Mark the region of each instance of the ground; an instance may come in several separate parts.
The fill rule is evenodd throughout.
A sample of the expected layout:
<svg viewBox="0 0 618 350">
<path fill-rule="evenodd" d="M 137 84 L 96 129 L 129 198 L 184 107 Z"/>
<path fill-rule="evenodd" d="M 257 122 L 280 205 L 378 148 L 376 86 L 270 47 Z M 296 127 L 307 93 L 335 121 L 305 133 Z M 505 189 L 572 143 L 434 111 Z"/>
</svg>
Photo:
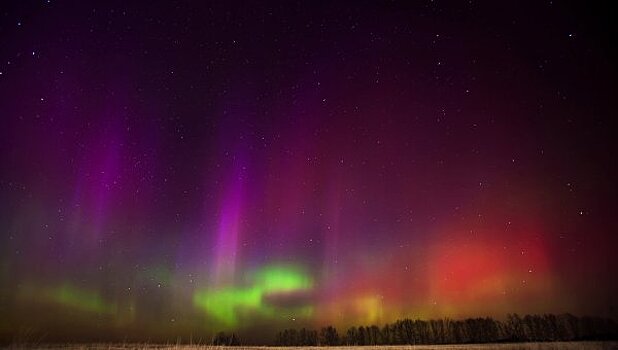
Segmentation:
<svg viewBox="0 0 618 350">
<path fill-rule="evenodd" d="M 266 350 L 270 349 L 275 350 L 309 350 L 314 349 L 337 350 L 353 350 L 353 348 L 360 348 L 370 350 L 464 350 L 486 350 L 490 349 L 511 350 L 618 350 L 618 342 L 554 342 L 532 343 L 487 344 L 440 345 L 383 346 L 343 347 L 268 347 L 250 346 L 228 347 L 203 345 L 150 344 L 96 344 L 36 345 L 32 346 L 26 345 L 14 345 L 8 347 L 14 349 L 28 349 L 32 348 L 55 349 L 68 349 L 72 350 L 83 349 L 99 349 L 104 350 L 123 349 L 172 349 L 191 350 L 195 349 L 214 350 Z"/>
</svg>

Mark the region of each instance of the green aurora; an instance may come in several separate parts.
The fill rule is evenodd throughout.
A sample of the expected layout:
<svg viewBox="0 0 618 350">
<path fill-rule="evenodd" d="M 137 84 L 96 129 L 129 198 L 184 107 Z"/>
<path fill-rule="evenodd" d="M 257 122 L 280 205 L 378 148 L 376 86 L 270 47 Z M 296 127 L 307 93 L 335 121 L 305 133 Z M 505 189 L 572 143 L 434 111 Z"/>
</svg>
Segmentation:
<svg viewBox="0 0 618 350">
<path fill-rule="evenodd" d="M 195 306 L 205 311 L 210 316 L 220 322 L 223 326 L 232 328 L 238 325 L 238 315 L 243 311 L 253 311 L 265 316 L 272 316 L 276 314 L 277 306 L 271 304 L 264 300 L 266 296 L 280 293 L 284 294 L 310 291 L 313 287 L 313 279 L 302 269 L 296 266 L 286 265 L 270 265 L 258 270 L 249 276 L 250 285 L 243 287 L 228 286 L 210 290 L 199 290 L 195 292 L 193 299 Z M 300 307 L 301 315 L 310 316 L 313 310 L 311 306 Z"/>
<path fill-rule="evenodd" d="M 49 299 L 55 303 L 82 311 L 89 312 L 93 312 L 101 314 L 114 314 L 117 312 L 117 308 L 116 304 L 105 302 L 98 293 L 91 291 L 76 288 L 70 284 L 66 283 L 60 286 L 48 289 L 45 294 Z"/>
</svg>

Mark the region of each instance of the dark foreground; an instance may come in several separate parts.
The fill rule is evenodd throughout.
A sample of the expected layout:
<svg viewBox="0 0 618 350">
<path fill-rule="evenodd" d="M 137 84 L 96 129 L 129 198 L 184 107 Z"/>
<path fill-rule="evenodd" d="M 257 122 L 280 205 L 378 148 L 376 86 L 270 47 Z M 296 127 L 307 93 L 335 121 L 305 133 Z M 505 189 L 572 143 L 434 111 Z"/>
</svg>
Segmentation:
<svg viewBox="0 0 618 350">
<path fill-rule="evenodd" d="M 490 349 L 511 350 L 614 350 L 618 350 L 618 342 L 614 341 L 591 341 L 589 342 L 541 342 L 519 343 L 497 344 L 476 344 L 444 345 L 374 346 L 309 347 L 276 347 L 242 346 L 232 347 L 205 345 L 161 344 L 134 343 L 120 344 L 46 344 L 31 345 L 27 344 L 14 344 L 7 347 L 10 349 L 67 349 L 71 350 L 84 349 L 103 349 L 107 350 L 118 349 L 180 349 L 184 350 L 201 349 L 214 350 L 218 349 L 243 350 L 302 350 L 309 349 L 346 350 L 352 350 L 356 348 L 371 350 L 430 350 L 434 349 L 438 350 L 442 349 L 457 350 L 486 350 Z"/>
</svg>

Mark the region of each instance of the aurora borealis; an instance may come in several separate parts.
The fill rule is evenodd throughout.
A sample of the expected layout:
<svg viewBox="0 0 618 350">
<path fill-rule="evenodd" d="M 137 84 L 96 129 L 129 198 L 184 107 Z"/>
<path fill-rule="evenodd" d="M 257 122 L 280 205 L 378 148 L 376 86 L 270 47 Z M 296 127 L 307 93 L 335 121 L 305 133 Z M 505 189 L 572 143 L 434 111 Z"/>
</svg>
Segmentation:
<svg viewBox="0 0 618 350">
<path fill-rule="evenodd" d="M 194 304 L 204 310 L 226 326 L 231 327 L 238 326 L 237 311 L 244 309 L 253 309 L 265 313 L 271 317 L 276 315 L 275 304 L 269 307 L 269 297 L 277 299 L 287 296 L 292 298 L 310 290 L 312 286 L 311 279 L 302 272 L 290 267 L 275 266 L 266 268 L 254 274 L 255 283 L 247 288 L 241 289 L 231 287 L 217 288 L 212 291 L 197 292 L 194 296 Z M 304 316 L 310 316 L 312 312 L 311 306 L 306 306 L 305 311 L 298 314 Z"/>
<path fill-rule="evenodd" d="M 128 3 L 122 2 L 16 1 L 0 7 L 0 338 L 10 339 L 26 330 L 62 340 L 207 338 L 219 330 L 235 331 L 249 342 L 269 342 L 281 328 L 383 324 L 403 317 L 426 318 L 488 316 L 502 318 L 508 313 L 562 313 L 614 317 L 617 289 L 616 158 L 613 122 L 616 111 L 616 55 L 613 19 L 607 9 L 560 1 L 499 3 L 390 2 L 260 2 L 244 4 L 230 2 Z"/>
</svg>

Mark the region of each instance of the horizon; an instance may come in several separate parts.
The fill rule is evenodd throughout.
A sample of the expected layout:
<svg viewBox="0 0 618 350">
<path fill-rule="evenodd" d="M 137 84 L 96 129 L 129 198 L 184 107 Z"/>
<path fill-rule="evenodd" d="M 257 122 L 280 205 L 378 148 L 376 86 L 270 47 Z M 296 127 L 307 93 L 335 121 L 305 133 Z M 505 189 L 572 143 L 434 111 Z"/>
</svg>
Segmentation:
<svg viewBox="0 0 618 350">
<path fill-rule="evenodd" d="M 272 2 L 245 4 L 230 2 L 162 3 L 15 1 L 4 4 L 0 21 L 0 97 L 2 127 L 0 131 L 0 312 L 0 338 L 13 339 L 21 334 L 45 334 L 50 339 L 172 339 L 189 334 L 235 333 L 250 341 L 267 341 L 282 329 L 384 325 L 400 319 L 458 319 L 488 317 L 500 320 L 508 313 L 592 316 L 617 320 L 618 246 L 615 121 L 616 69 L 615 22 L 604 5 L 562 1 L 510 3 L 388 2 Z"/>
<path fill-rule="evenodd" d="M 174 333 L 160 332 L 153 338 L 153 333 L 143 329 L 131 329 L 123 334 L 121 329 L 99 329 L 95 332 L 76 335 L 73 331 L 64 334 L 56 329 L 48 329 L 47 334 L 35 329 L 21 330 L 10 338 L 0 333 L 0 344 L 4 343 L 16 346 L 47 346 L 55 344 L 144 344 L 158 345 L 167 344 L 197 345 L 210 346 L 289 347 L 381 346 L 467 344 L 478 344 L 548 342 L 615 342 L 618 338 L 618 320 L 589 315 L 555 314 L 531 314 L 521 315 L 509 313 L 503 319 L 484 316 L 456 319 L 447 318 L 433 319 L 404 318 L 385 323 L 358 324 L 341 327 L 329 325 L 298 326 L 279 329 L 270 335 L 255 337 L 255 333 L 250 330 L 230 331 L 212 329 L 208 331 L 199 328 L 178 330 Z M 334 330 L 335 339 L 330 339 L 325 333 L 330 329 Z M 461 334 L 468 334 L 468 340 L 461 340 Z M 413 327 L 405 331 L 403 327 Z"/>
</svg>

